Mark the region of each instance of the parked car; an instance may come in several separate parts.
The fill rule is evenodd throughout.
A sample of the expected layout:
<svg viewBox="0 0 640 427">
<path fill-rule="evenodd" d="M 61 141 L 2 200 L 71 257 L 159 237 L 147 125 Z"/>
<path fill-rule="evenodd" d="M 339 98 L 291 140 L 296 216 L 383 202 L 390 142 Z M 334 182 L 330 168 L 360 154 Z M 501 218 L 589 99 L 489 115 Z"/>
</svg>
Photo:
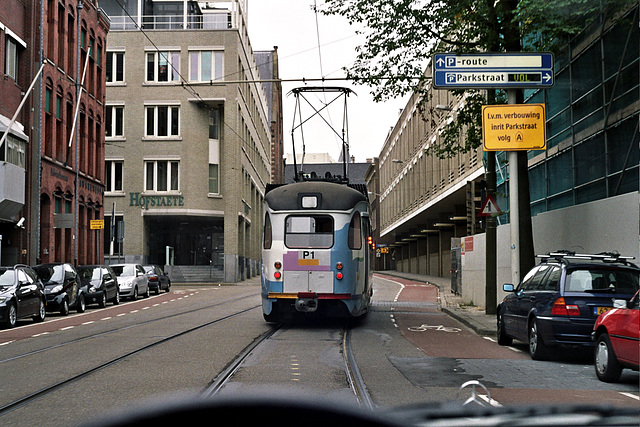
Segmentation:
<svg viewBox="0 0 640 427">
<path fill-rule="evenodd" d="M 44 321 L 46 313 L 46 299 L 43 285 L 36 273 L 29 267 L 25 265 L 16 265 L 14 266 L 0 267 L 0 322 L 6 327 L 13 328 L 16 324 L 18 319 L 23 318 L 32 317 L 34 321 L 39 322 Z"/>
<path fill-rule="evenodd" d="M 622 300 L 614 300 L 614 309 L 610 310 L 599 316 L 595 323 L 593 335 L 595 343 L 594 365 L 596 373 L 599 379 L 606 382 L 615 382 L 620 378 L 623 368 L 627 368 L 637 371 L 639 370 L 640 340 L 639 314 L 640 310 L 640 293 L 637 292 L 630 301 Z"/>
<path fill-rule="evenodd" d="M 68 315 L 71 308 L 75 308 L 79 314 L 85 311 L 85 302 L 84 293 L 81 288 L 80 279 L 76 270 L 70 263 L 49 263 L 34 266 L 33 269 L 37 274 L 44 285 L 45 289 L 45 294 L 47 302 L 46 307 L 46 311 L 58 311 L 63 315 Z"/>
<path fill-rule="evenodd" d="M 532 359 L 540 360 L 548 358 L 552 348 L 559 346 L 577 346 L 586 347 L 595 345 L 592 339 L 593 327 L 598 316 L 613 307 L 612 299 L 630 299 L 638 290 L 640 269 L 627 258 L 614 254 L 585 255 L 568 252 L 559 252 L 546 255 L 539 255 L 542 259 L 541 263 L 528 272 L 516 288 L 511 284 L 506 284 L 502 287 L 508 294 L 497 307 L 497 333 L 498 343 L 502 345 L 510 345 L 513 339 L 527 342 Z"/>
<path fill-rule="evenodd" d="M 109 301 L 116 305 L 120 303 L 120 299 L 117 278 L 115 273 L 109 265 L 86 265 L 80 266 L 77 270 L 80 276 L 82 286 L 85 296 L 86 304 L 96 303 L 102 308 L 106 307 L 107 301 Z"/>
<path fill-rule="evenodd" d="M 138 299 L 138 295 L 142 295 L 146 298 L 150 296 L 149 285 L 149 279 L 141 265 L 128 263 L 129 264 L 122 264 L 110 265 L 116 275 L 118 283 L 120 297 L 130 298 L 134 300 Z"/>
<path fill-rule="evenodd" d="M 144 265 L 143 268 L 149 278 L 149 285 L 151 290 L 158 294 L 162 290 L 170 291 L 171 282 L 168 276 L 164 271 L 163 268 L 158 265 Z"/>
</svg>

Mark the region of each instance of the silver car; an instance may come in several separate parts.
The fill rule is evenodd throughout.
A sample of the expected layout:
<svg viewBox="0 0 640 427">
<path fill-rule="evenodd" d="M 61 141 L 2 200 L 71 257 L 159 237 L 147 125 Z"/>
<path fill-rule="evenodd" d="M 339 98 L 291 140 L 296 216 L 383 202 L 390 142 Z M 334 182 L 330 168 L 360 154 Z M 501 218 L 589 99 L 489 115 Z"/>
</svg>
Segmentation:
<svg viewBox="0 0 640 427">
<path fill-rule="evenodd" d="M 149 285 L 149 279 L 141 265 L 137 264 L 117 264 L 111 266 L 117 277 L 120 297 L 136 300 L 138 295 L 142 295 L 146 298 L 150 296 Z"/>
</svg>

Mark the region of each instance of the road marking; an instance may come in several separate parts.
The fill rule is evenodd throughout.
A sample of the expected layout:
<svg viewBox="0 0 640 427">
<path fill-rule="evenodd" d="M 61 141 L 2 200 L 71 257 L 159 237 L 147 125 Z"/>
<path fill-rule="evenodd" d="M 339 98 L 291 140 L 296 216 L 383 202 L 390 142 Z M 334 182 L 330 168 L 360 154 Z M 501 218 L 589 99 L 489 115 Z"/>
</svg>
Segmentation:
<svg viewBox="0 0 640 427">
<path fill-rule="evenodd" d="M 88 321 L 81 324 L 84 325 L 88 325 L 96 322 L 94 321 Z"/>
<path fill-rule="evenodd" d="M 496 407 L 501 407 L 504 406 L 500 404 L 500 403 L 486 395 L 478 394 L 478 397 L 491 405 L 491 406 Z"/>
<path fill-rule="evenodd" d="M 10 341 L 9 341 L 2 343 L 0 343 L 0 346 L 3 346 L 14 342 L 14 340 Z"/>
<path fill-rule="evenodd" d="M 66 327 L 59 329 L 60 331 L 69 330 L 75 328 L 75 326 L 69 326 L 67 327 Z"/>
<path fill-rule="evenodd" d="M 625 392 L 621 392 L 619 393 L 625 396 L 636 400 L 640 400 L 640 396 L 635 395 L 631 393 Z"/>
<path fill-rule="evenodd" d="M 431 325 L 423 324 L 419 326 L 409 327 L 407 329 L 414 332 L 423 332 L 428 330 L 432 330 L 445 332 L 450 333 L 456 333 L 461 332 L 460 328 L 451 327 L 447 327 L 442 325 Z"/>
</svg>

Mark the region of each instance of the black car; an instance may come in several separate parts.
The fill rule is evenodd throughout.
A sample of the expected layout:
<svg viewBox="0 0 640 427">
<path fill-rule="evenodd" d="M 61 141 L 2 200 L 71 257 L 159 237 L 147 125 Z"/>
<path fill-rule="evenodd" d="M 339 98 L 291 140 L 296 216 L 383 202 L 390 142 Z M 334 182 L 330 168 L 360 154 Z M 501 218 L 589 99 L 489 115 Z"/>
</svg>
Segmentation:
<svg viewBox="0 0 640 427">
<path fill-rule="evenodd" d="M 18 319 L 22 318 L 31 317 L 37 322 L 41 322 L 45 319 L 46 309 L 46 300 L 44 291 L 44 287 L 37 275 L 31 268 L 25 265 L 17 265 L 12 267 L 0 267 L 0 322 L 6 327 L 11 328 L 15 326 Z"/>
<path fill-rule="evenodd" d="M 613 308 L 613 299 L 629 299 L 638 291 L 640 268 L 630 262 L 628 257 L 622 257 L 616 254 L 606 254 L 588 255 L 569 252 L 560 252 L 537 256 L 543 260 L 528 273 L 516 288 L 511 284 L 504 284 L 503 289 L 509 293 L 497 307 L 497 337 L 499 345 L 510 345 L 513 338 L 528 343 L 531 357 L 537 360 L 547 359 L 553 347 L 562 346 L 592 347 L 594 343 L 591 337 L 596 319 L 602 313 Z"/>
<path fill-rule="evenodd" d="M 170 291 L 171 282 L 168 276 L 164 271 L 159 265 L 144 265 L 143 268 L 146 274 L 149 278 L 149 288 L 157 294 L 162 290 Z"/>
<path fill-rule="evenodd" d="M 76 268 L 80 277 L 81 282 L 86 304 L 96 303 L 103 309 L 109 301 L 116 305 L 120 303 L 117 278 L 110 266 L 106 265 L 87 265 Z"/>
<path fill-rule="evenodd" d="M 33 268 L 45 286 L 45 293 L 47 301 L 46 311 L 58 311 L 63 315 L 69 315 L 70 308 L 74 308 L 80 313 L 85 311 L 85 304 L 84 293 L 81 288 L 80 279 L 76 270 L 70 263 L 49 263 L 34 266 Z"/>
</svg>

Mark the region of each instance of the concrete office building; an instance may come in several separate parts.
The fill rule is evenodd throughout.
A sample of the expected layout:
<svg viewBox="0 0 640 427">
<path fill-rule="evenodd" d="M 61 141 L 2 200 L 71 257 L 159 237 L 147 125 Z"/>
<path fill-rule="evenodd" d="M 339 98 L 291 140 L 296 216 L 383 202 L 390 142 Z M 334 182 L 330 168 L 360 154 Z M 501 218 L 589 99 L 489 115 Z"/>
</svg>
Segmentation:
<svg viewBox="0 0 640 427">
<path fill-rule="evenodd" d="M 259 274 L 263 195 L 266 184 L 270 182 L 271 140 L 269 106 L 260 78 L 247 31 L 247 1 L 127 1 L 104 0 L 100 3 L 111 18 L 111 31 L 107 40 L 106 165 L 105 218 L 105 251 L 108 262 L 124 261 L 170 265 L 173 280 L 206 280 L 236 282 Z"/>
</svg>

